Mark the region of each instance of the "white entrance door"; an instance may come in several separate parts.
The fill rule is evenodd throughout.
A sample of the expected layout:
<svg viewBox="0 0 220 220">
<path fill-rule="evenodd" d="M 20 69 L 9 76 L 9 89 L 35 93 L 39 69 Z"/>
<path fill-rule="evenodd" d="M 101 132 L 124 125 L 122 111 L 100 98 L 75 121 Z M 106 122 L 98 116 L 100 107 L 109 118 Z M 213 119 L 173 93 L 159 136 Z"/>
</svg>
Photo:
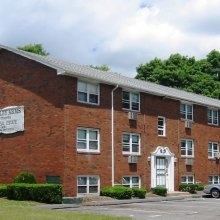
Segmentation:
<svg viewBox="0 0 220 220">
<path fill-rule="evenodd" d="M 165 187 L 166 187 L 166 179 L 167 171 L 166 158 L 164 157 L 156 157 L 156 186 Z"/>
</svg>

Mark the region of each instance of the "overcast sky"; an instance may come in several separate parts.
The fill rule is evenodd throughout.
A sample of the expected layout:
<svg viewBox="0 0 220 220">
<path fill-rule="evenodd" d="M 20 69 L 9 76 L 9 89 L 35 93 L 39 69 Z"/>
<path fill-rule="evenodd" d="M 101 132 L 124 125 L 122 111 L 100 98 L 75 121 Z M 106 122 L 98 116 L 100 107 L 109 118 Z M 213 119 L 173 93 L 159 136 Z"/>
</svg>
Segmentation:
<svg viewBox="0 0 220 220">
<path fill-rule="evenodd" d="M 136 75 L 136 67 L 147 62 L 157 57 L 163 59 L 168 58 L 171 54 L 178 53 L 185 56 L 193 56 L 197 59 L 205 58 L 208 53 L 213 49 L 220 50 L 220 0 L 1 0 L 0 13 L 0 44 L 13 47 L 22 46 L 32 43 L 41 43 L 46 51 L 57 58 L 79 64 L 99 66 L 105 64 L 109 66 L 112 72 L 117 72 L 132 77 Z"/>
</svg>

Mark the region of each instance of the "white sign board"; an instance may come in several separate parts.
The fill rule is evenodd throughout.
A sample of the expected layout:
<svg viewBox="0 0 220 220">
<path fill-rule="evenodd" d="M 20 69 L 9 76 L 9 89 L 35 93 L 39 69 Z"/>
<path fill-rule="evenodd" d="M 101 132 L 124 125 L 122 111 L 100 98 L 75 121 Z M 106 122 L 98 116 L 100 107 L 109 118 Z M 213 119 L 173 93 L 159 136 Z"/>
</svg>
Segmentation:
<svg viewBox="0 0 220 220">
<path fill-rule="evenodd" d="M 24 130 L 24 106 L 12 106 L 1 109 L 0 110 L 0 133 L 9 134 Z"/>
</svg>

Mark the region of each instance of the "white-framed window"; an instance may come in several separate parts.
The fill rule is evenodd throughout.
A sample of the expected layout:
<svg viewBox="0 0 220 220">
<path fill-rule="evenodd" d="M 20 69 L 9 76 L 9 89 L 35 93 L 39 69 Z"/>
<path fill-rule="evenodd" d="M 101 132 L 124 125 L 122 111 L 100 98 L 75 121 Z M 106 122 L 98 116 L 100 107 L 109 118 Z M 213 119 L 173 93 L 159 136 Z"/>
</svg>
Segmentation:
<svg viewBox="0 0 220 220">
<path fill-rule="evenodd" d="M 138 176 L 123 176 L 122 179 L 122 185 L 127 187 L 134 188 L 140 188 L 141 184 L 140 183 L 140 177 Z"/>
<path fill-rule="evenodd" d="M 85 103 L 98 105 L 99 104 L 99 100 L 100 94 L 99 84 L 90 83 L 81 81 L 78 81 L 77 94 L 77 101 L 80 102 Z"/>
<path fill-rule="evenodd" d="M 208 183 L 211 184 L 219 184 L 220 182 L 220 176 L 218 175 L 212 175 L 208 176 Z"/>
<path fill-rule="evenodd" d="M 122 141 L 123 149 L 123 154 L 140 154 L 140 135 L 136 133 L 123 133 Z"/>
<path fill-rule="evenodd" d="M 219 147 L 217 142 L 209 142 L 208 145 L 208 158 L 214 158 L 217 152 L 218 154 L 219 151 Z"/>
<path fill-rule="evenodd" d="M 92 175 L 90 176 L 86 176 L 82 175 L 77 177 L 77 194 L 80 195 L 89 195 L 87 194 L 99 195 L 100 189 L 100 180 L 99 176 Z"/>
<path fill-rule="evenodd" d="M 127 110 L 136 111 L 140 111 L 140 93 L 130 92 L 126 91 L 122 91 L 122 108 Z"/>
<path fill-rule="evenodd" d="M 180 143 L 181 145 L 181 156 L 192 157 L 194 157 L 194 143 L 192 139 L 182 139 Z"/>
<path fill-rule="evenodd" d="M 180 115 L 182 119 L 189 120 L 193 121 L 193 105 L 188 103 L 181 103 L 180 106 Z"/>
<path fill-rule="evenodd" d="M 219 124 L 218 111 L 217 109 L 207 109 L 207 114 L 208 124 L 216 125 L 217 126 Z"/>
<path fill-rule="evenodd" d="M 181 183 L 190 184 L 194 184 L 194 176 L 192 175 L 183 175 L 181 178 Z"/>
<path fill-rule="evenodd" d="M 100 152 L 100 133 L 98 129 L 88 128 L 83 128 L 81 127 L 77 129 L 77 151 L 80 152 Z"/>
<path fill-rule="evenodd" d="M 158 136 L 166 136 L 166 118 L 161 116 L 158 116 Z"/>
</svg>

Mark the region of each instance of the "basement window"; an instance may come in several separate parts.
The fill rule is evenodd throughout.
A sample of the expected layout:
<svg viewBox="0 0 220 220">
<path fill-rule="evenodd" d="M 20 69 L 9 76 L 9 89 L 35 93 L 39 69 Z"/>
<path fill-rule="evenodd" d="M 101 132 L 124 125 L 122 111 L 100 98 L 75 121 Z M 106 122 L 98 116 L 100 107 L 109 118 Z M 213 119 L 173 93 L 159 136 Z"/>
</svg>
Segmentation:
<svg viewBox="0 0 220 220">
<path fill-rule="evenodd" d="M 218 175 L 210 175 L 208 178 L 208 183 L 211 184 L 219 184 L 220 182 L 220 176 Z"/>
<path fill-rule="evenodd" d="M 77 193 L 78 195 L 82 195 L 93 194 L 98 195 L 100 190 L 100 181 L 99 176 L 78 176 L 77 179 Z"/>
<path fill-rule="evenodd" d="M 194 184 L 194 176 L 192 175 L 185 175 L 181 177 L 181 183 L 188 184 Z"/>
<path fill-rule="evenodd" d="M 60 184 L 61 183 L 60 178 L 60 176 L 51 176 L 47 175 L 46 178 L 46 183 L 53 184 Z"/>
<path fill-rule="evenodd" d="M 122 179 L 122 185 L 126 187 L 135 188 L 140 188 L 140 177 L 138 176 L 123 176 Z"/>
</svg>

